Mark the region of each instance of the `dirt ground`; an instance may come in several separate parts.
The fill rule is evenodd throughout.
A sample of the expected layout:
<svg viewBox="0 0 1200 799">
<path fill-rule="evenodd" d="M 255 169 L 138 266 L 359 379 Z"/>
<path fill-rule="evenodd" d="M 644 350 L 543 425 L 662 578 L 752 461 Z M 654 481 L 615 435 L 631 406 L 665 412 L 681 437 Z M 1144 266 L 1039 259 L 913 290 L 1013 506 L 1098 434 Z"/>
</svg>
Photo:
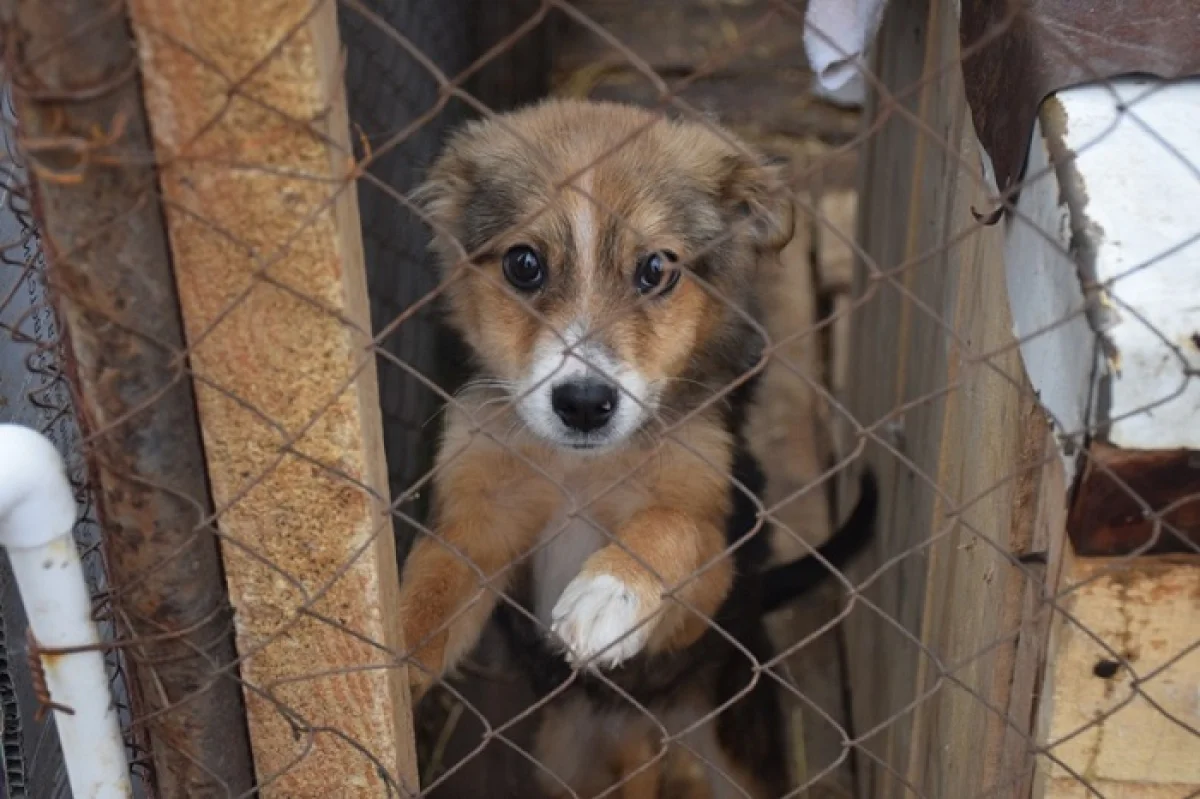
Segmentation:
<svg viewBox="0 0 1200 799">
<path fill-rule="evenodd" d="M 842 388 L 847 330 L 839 323 L 813 328 L 848 301 L 852 257 L 841 237 L 854 235 L 855 158 L 837 151 L 853 139 L 859 115 L 815 99 L 802 44 L 802 5 L 758 0 L 577 0 L 575 7 L 622 45 L 619 49 L 580 20 L 557 16 L 552 33 L 552 91 L 558 95 L 655 104 L 660 91 L 642 70 L 652 69 L 670 85 L 684 83 L 678 95 L 700 112 L 709 114 L 768 152 L 789 160 L 799 201 L 796 235 L 766 296 L 767 326 L 774 339 L 786 339 L 764 376 L 763 410 L 751 423 L 751 438 L 768 471 L 768 505 L 778 505 L 775 544 L 779 558 L 806 552 L 805 542 L 818 545 L 830 532 L 830 481 L 819 481 L 838 451 L 828 409 L 813 386 L 822 386 L 836 393 Z M 487 640 L 454 687 L 487 719 L 493 733 L 485 734 L 481 720 L 446 691 L 429 696 L 420 712 L 423 784 L 440 775 L 446 778 L 434 795 L 441 798 L 533 797 L 529 723 L 513 722 L 534 700 L 518 673 L 508 667 L 502 643 Z M 844 653 L 839 626 L 807 640 L 836 614 L 841 602 L 837 586 L 831 586 L 769 620 L 780 650 L 803 643 L 780 667 L 798 694 L 788 701 L 794 776 L 798 784 L 814 781 L 807 799 L 853 796 L 853 762 L 841 745 L 849 734 L 846 692 L 843 688 Z"/>
</svg>

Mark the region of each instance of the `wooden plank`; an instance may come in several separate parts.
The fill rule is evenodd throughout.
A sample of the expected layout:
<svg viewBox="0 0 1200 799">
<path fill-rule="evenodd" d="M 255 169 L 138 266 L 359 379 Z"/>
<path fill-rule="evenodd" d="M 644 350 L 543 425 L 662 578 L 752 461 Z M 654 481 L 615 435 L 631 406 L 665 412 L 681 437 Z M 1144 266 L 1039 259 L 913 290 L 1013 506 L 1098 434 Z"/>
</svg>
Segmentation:
<svg viewBox="0 0 1200 799">
<path fill-rule="evenodd" d="M 788 560 L 808 553 L 827 538 L 831 529 L 827 486 L 818 482 L 828 465 L 830 444 L 824 405 L 813 386 L 825 384 L 820 338 L 816 330 L 816 302 L 811 263 L 811 226 L 798 224 L 794 238 L 782 252 L 779 264 L 763 270 L 763 319 L 772 341 L 782 342 L 768 362 L 761 382 L 759 405 L 748 421 L 747 438 L 766 475 L 765 505 L 774 508 L 773 547 L 775 560 Z M 842 661 L 835 630 L 805 641 L 834 617 L 840 606 L 840 587 L 833 585 L 769 617 L 768 625 L 779 651 L 787 651 L 804 641 L 784 662 L 782 671 L 797 693 L 785 693 L 786 709 L 792 721 L 793 778 L 799 785 L 815 780 L 829 797 L 850 796 L 852 777 L 847 760 L 834 768 L 843 754 L 841 743 L 848 722 L 843 701 Z"/>
<path fill-rule="evenodd" d="M 1094 795 L 1089 787 L 1105 796 L 1141 799 L 1193 796 L 1200 790 L 1200 744 L 1194 731 L 1200 727 L 1200 703 L 1196 702 L 1200 673 L 1200 560 L 1193 556 L 1168 556 L 1123 562 L 1104 559 L 1073 559 L 1064 575 L 1063 613 L 1056 615 L 1042 704 L 1039 741 L 1060 763 L 1040 757 L 1036 799 L 1071 799 Z"/>
<path fill-rule="evenodd" d="M 858 195 L 855 190 L 834 190 L 822 191 L 817 200 L 816 236 L 817 273 L 820 292 L 849 292 L 853 279 L 855 256 L 851 245 L 856 235 Z"/>
<path fill-rule="evenodd" d="M 778 505 L 773 543 L 776 557 L 786 561 L 809 551 L 804 544 L 820 544 L 829 534 L 829 511 L 823 488 L 808 489 L 824 470 L 830 444 L 822 423 L 823 408 L 814 386 L 824 384 L 824 371 L 816 325 L 815 297 L 810 264 L 811 232 L 807 226 L 798 225 L 796 235 L 783 251 L 778 264 L 766 265 L 761 275 L 764 324 L 772 341 L 782 342 L 769 359 L 760 384 L 758 406 L 747 422 L 747 436 L 752 450 L 763 464 L 767 477 L 765 502 L 768 507 Z M 788 453 L 786 458 L 772 455 L 781 452 Z"/>
<path fill-rule="evenodd" d="M 858 192 L 851 190 L 833 189 L 822 180 L 816 203 L 814 229 L 817 288 L 825 311 L 833 321 L 823 331 L 825 346 L 828 385 L 836 398 L 845 399 L 852 356 L 852 336 L 854 321 L 852 290 L 856 255 L 851 244 L 857 237 Z M 832 427 L 834 450 L 838 457 L 845 456 L 850 445 L 846 438 L 846 425 L 839 424 Z"/>
<path fill-rule="evenodd" d="M 862 606 L 846 621 L 855 730 L 865 736 L 860 745 L 860 796 L 882 799 L 903 795 L 903 777 L 912 725 L 900 714 L 914 700 L 918 665 L 924 656 L 913 637 L 919 635 L 928 553 L 915 547 L 930 528 L 929 492 L 902 493 L 914 478 L 902 462 L 884 448 L 884 444 L 903 447 L 921 417 L 936 408 L 937 402 L 917 406 L 902 418 L 891 418 L 879 431 L 884 443 L 870 442 L 866 454 L 880 478 L 881 496 L 876 545 L 853 574 L 860 578 L 878 569 L 885 559 L 902 552 L 912 553 L 887 569 L 863 594 L 889 616 L 889 620 Z M 906 400 L 907 353 L 915 349 L 910 323 L 911 307 L 892 283 L 868 282 L 868 272 L 860 267 L 856 275 L 856 294 L 873 293 L 854 314 L 854 355 L 848 383 L 848 408 L 858 424 L 870 424 L 885 417 Z M 911 124 L 891 116 L 864 145 L 863 217 L 871 222 L 861 227 L 861 245 L 877 262 L 876 269 L 895 269 L 898 254 L 906 251 L 907 204 L 896 199 L 910 196 L 919 177 L 915 162 L 917 138 Z M 920 79 L 925 58 L 921 43 L 926 41 L 928 8 L 926 0 L 900 0 L 889 4 L 877 44 L 874 71 L 893 89 L 914 85 Z M 936 342 L 922 353 L 921 362 L 944 363 L 945 347 Z M 894 101 L 912 112 L 918 112 L 921 93 L 910 93 Z M 879 96 L 868 97 L 868 124 L 885 111 Z M 906 287 L 916 279 L 917 269 L 908 268 L 899 275 L 899 286 Z M 873 665 L 881 661 L 890 664 L 884 675 Z"/>
<path fill-rule="evenodd" d="M 1065 502 L 1064 481 L 1040 412 L 1011 341 L 1012 320 L 1005 302 L 1004 228 L 978 225 L 969 208 L 986 206 L 986 192 L 973 167 L 980 162 L 959 73 L 943 67 L 957 58 L 957 18 L 952 3 L 941 0 L 902 0 L 888 6 L 875 70 L 893 93 L 920 86 L 915 95 L 873 101 L 872 117 L 891 114 L 868 145 L 860 238 L 875 267 L 895 276 L 874 284 L 875 295 L 856 314 L 849 396 L 858 423 L 878 426 L 884 441 L 868 449 L 884 484 L 880 534 L 873 562 L 900 556 L 863 594 L 879 609 L 861 609 L 849 622 L 856 729 L 877 731 L 866 739 L 864 797 L 1013 795 L 1013 781 L 1026 780 L 1031 767 L 1023 745 L 1031 731 L 1039 632 L 1046 616 L 1038 601 L 1055 567 L 1029 569 L 1015 564 L 1009 554 L 1029 551 L 1035 539 L 1061 536 Z M 926 129 L 895 115 L 897 103 L 917 115 Z M 994 353 L 985 364 L 979 354 Z"/>
<path fill-rule="evenodd" d="M 1026 557 L 1024 568 L 1027 578 L 1020 582 L 1021 603 L 1017 611 L 1018 629 L 1010 667 L 996 675 L 1001 679 L 1009 678 L 1010 684 L 1004 706 L 998 706 L 1007 722 L 993 729 L 985 749 L 994 782 L 1004 786 L 999 794 L 1024 799 L 1030 796 L 1035 767 L 1029 756 L 1030 736 L 1036 725 L 1036 711 L 1054 608 L 1045 598 L 1056 595 L 1064 562 L 1070 551 L 1064 532 L 1067 511 L 1064 501 L 1069 484 L 1063 462 L 1054 457 L 1059 441 L 1047 430 L 1039 447 L 1031 433 L 1023 461 L 1031 465 L 1039 461 L 1044 464 L 1040 472 L 1031 468 L 1023 473 L 1017 493 L 1019 503 L 1033 502 L 1032 530 L 1018 532 L 1017 545 L 1024 547 L 1020 554 Z"/>
<path fill-rule="evenodd" d="M 718 117 L 723 123 L 754 137 L 777 135 L 796 137 L 815 137 L 838 145 L 852 139 L 858 129 L 859 114 L 821 102 L 812 96 L 810 76 L 798 73 L 762 71 L 710 75 L 692 80 L 676 95 L 697 112 Z M 563 88 L 560 94 L 654 107 L 660 105 L 660 90 L 636 70 L 622 68 L 598 74 L 594 81 L 584 80 Z"/>
<path fill-rule="evenodd" d="M 197 398 L 236 627 L 256 769 L 265 796 L 324 796 L 335 785 L 339 796 L 383 796 L 385 781 L 412 789 L 416 781 L 406 678 L 395 654 L 403 650 L 395 612 L 398 581 L 390 518 L 357 208 L 349 150 L 334 4 L 298 0 L 135 1 L 130 6 L 139 49 L 183 316 L 197 382 Z"/>
<path fill-rule="evenodd" d="M 803 33 L 800 16 L 773 9 L 771 4 L 756 0 L 716 3 L 705 0 L 593 0 L 577 4 L 588 16 L 592 23 L 616 34 L 622 45 L 662 75 L 686 73 L 711 60 L 726 62 L 729 70 L 743 72 L 750 66 L 765 66 L 809 73 L 805 49 L 800 45 Z M 555 70 L 563 76 L 601 64 L 626 63 L 625 56 L 582 23 L 557 16 Z"/>
</svg>

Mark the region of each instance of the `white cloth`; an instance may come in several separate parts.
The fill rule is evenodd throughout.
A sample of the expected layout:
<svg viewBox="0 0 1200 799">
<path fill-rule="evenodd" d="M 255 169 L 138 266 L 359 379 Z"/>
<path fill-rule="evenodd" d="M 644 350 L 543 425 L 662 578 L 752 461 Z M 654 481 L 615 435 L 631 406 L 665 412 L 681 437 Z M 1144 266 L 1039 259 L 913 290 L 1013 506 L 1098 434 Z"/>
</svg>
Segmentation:
<svg viewBox="0 0 1200 799">
<path fill-rule="evenodd" d="M 862 75 L 867 66 L 865 56 L 873 43 L 882 19 L 886 0 L 809 0 L 805 22 L 804 42 L 808 58 L 815 77 L 817 94 L 834 103 L 850 106 L 861 106 L 865 99 L 867 83 Z"/>
</svg>

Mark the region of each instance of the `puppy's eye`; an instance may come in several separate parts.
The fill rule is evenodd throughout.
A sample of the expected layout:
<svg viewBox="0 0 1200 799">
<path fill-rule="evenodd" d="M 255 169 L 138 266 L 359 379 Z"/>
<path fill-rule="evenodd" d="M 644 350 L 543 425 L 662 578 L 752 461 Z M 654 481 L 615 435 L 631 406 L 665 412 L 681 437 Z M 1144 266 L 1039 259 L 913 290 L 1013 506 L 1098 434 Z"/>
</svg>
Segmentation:
<svg viewBox="0 0 1200 799">
<path fill-rule="evenodd" d="M 503 255 L 502 262 L 503 273 L 508 281 L 516 288 L 522 291 L 529 292 L 535 291 L 542 287 L 546 280 L 546 270 L 542 260 L 538 253 L 528 246 L 520 245 L 510 249 Z"/>
<path fill-rule="evenodd" d="M 651 253 L 643 257 L 637 265 L 634 276 L 635 288 L 640 294 L 649 294 L 664 295 L 674 288 L 681 276 L 682 270 L 672 265 L 677 261 L 677 256 L 669 251 Z"/>
</svg>

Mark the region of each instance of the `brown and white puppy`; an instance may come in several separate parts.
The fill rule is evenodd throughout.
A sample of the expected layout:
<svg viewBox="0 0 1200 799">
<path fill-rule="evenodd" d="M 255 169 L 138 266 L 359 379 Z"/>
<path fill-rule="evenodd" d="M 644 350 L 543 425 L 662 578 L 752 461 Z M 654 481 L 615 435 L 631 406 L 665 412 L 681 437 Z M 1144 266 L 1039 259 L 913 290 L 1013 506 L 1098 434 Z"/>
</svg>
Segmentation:
<svg viewBox="0 0 1200 799">
<path fill-rule="evenodd" d="M 756 463 L 747 462 L 740 427 L 763 344 L 756 321 L 756 271 L 775 258 L 792 233 L 791 203 L 784 198 L 780 176 L 727 132 L 616 104 L 552 101 L 467 127 L 451 140 L 417 196 L 435 227 L 435 246 L 445 268 L 448 319 L 473 353 L 476 375 L 449 405 L 435 467 L 433 535 L 418 540 L 405 564 L 400 599 L 405 640 L 412 649 L 411 683 L 417 696 L 468 653 L 504 592 L 516 600 L 500 604 L 510 636 L 549 688 L 573 677 L 568 663 L 592 668 L 551 709 L 545 730 L 579 729 L 579 714 L 596 711 L 605 721 L 589 727 L 609 755 L 591 758 L 587 742 L 544 733 L 537 755 L 552 773 L 546 783 L 565 795 L 592 789 L 598 762 L 628 764 L 631 742 L 657 731 L 628 701 L 613 701 L 621 692 L 687 727 L 726 699 L 750 713 L 742 721 L 778 732 L 779 712 L 773 685 L 765 695 L 751 659 L 772 657 L 762 624 L 763 590 L 783 600 L 794 573 L 736 584 L 760 573 L 766 545 L 755 512 Z M 693 748 L 720 770 L 753 774 L 733 795 L 759 795 L 782 784 L 776 773 L 765 775 L 753 752 L 719 729 Z M 651 795 L 644 775 L 626 783 L 626 796 Z"/>
</svg>

